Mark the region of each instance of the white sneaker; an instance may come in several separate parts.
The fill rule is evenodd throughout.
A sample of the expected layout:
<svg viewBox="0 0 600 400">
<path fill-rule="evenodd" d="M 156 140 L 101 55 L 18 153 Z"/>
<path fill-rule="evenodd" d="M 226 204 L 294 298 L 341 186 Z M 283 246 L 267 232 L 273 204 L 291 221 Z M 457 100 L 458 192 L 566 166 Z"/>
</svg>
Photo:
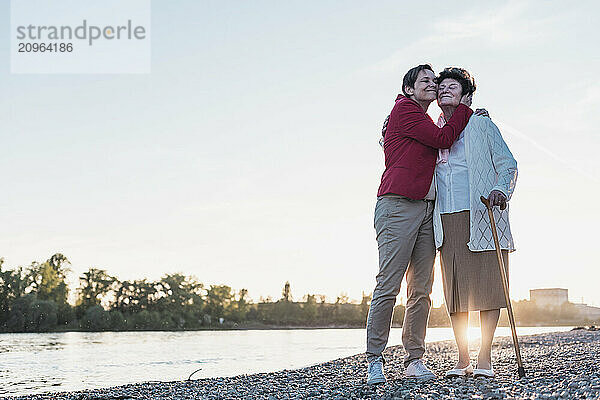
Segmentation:
<svg viewBox="0 0 600 400">
<path fill-rule="evenodd" d="M 370 385 L 378 384 L 387 382 L 385 376 L 383 372 L 383 361 L 380 357 L 368 363 L 368 371 L 367 384 Z"/>
<path fill-rule="evenodd" d="M 436 375 L 424 365 L 421 359 L 413 360 L 406 369 L 406 378 L 423 379 L 421 380 L 435 379 Z"/>
<path fill-rule="evenodd" d="M 458 368 L 452 369 L 446 372 L 445 375 L 446 378 L 461 377 L 463 377 L 467 375 L 473 374 L 473 368 L 471 364 L 470 364 L 464 368 Z"/>
<path fill-rule="evenodd" d="M 480 377 L 491 378 L 495 378 L 495 373 L 493 369 L 493 368 L 488 369 L 484 369 L 476 368 L 473 372 L 474 378 Z"/>
</svg>

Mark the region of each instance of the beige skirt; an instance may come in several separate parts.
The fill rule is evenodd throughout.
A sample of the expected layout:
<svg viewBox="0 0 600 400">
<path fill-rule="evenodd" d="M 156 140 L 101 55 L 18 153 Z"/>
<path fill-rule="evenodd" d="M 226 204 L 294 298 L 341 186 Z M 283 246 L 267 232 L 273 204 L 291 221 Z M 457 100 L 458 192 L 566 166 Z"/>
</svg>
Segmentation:
<svg viewBox="0 0 600 400">
<path fill-rule="evenodd" d="M 468 249 L 467 244 L 469 240 L 470 232 L 469 226 L 470 216 L 469 210 L 455 213 L 441 215 L 444 237 L 444 241 L 440 250 L 441 254 L 441 266 L 445 301 L 449 313 L 498 309 L 506 307 L 506 303 L 497 258 L 495 251 L 489 251 L 473 252 Z M 505 267 L 508 274 L 508 250 L 501 250 Z"/>
</svg>

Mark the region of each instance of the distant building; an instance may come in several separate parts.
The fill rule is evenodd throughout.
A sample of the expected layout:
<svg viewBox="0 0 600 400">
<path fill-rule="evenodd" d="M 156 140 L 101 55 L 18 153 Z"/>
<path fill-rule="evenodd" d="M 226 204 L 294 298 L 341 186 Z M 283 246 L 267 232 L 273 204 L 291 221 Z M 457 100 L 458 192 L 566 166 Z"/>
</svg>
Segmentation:
<svg viewBox="0 0 600 400">
<path fill-rule="evenodd" d="M 581 317 L 591 321 L 600 320 L 600 308 L 598 307 L 590 306 L 586 304 L 578 303 L 573 304 L 578 311 Z"/>
<path fill-rule="evenodd" d="M 547 307 L 557 307 L 562 305 L 568 302 L 568 289 L 558 288 L 546 288 L 542 289 L 534 289 L 530 290 L 530 301 L 535 302 L 538 306 Z"/>
</svg>

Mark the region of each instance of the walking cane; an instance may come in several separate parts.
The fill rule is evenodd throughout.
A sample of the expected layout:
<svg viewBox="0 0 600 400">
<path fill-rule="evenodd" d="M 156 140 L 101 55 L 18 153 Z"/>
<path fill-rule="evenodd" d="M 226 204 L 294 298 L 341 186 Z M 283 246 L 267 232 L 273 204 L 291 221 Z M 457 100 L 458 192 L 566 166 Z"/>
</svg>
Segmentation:
<svg viewBox="0 0 600 400">
<path fill-rule="evenodd" d="M 487 209 L 490 221 L 498 261 L 504 292 L 512 335 L 513 342 L 515 350 L 518 367 L 518 372 L 519 378 L 525 377 L 525 370 L 522 362 L 516 329 L 516 327 L 509 292 L 508 280 L 505 269 L 494 218 L 492 208 L 489 201 L 485 197 L 481 196 L 480 199 Z"/>
</svg>

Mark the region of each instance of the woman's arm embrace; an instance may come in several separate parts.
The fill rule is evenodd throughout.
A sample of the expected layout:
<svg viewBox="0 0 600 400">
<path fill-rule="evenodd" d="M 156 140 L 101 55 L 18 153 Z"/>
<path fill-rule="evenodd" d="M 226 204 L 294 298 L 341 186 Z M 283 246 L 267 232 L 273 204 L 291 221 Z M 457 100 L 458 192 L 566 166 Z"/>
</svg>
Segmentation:
<svg viewBox="0 0 600 400">
<path fill-rule="evenodd" d="M 497 190 L 501 192 L 507 197 L 507 202 L 511 198 L 515 188 L 518 172 L 517 167 L 517 163 L 497 127 L 490 119 L 485 119 L 487 125 L 486 132 L 493 165 L 497 176 L 497 180 L 496 184 L 492 190 Z"/>
</svg>

